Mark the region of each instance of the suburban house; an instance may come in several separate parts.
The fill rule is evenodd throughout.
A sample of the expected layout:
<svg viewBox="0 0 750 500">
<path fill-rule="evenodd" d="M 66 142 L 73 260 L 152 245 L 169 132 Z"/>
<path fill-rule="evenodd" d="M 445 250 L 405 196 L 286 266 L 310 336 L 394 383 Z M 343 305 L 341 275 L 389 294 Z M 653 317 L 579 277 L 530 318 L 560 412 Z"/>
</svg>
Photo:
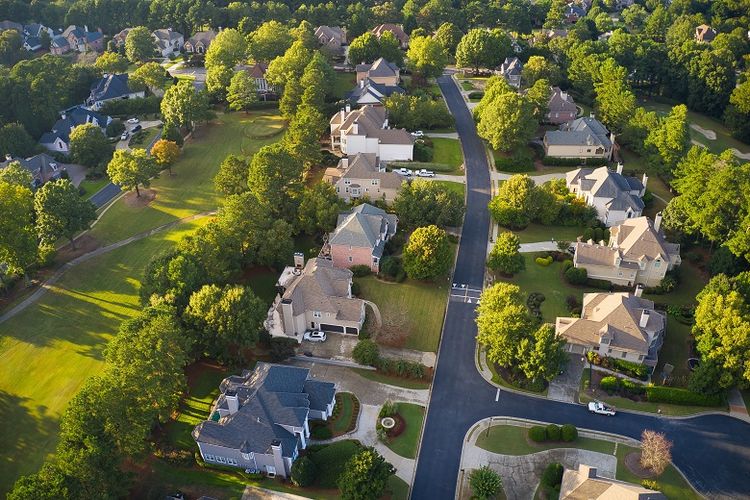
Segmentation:
<svg viewBox="0 0 750 500">
<path fill-rule="evenodd" d="M 275 89 L 266 79 L 266 72 L 269 64 L 258 62 L 248 68 L 247 71 L 250 77 L 254 79 L 258 94 L 265 99 L 268 94 L 275 94 Z"/>
<path fill-rule="evenodd" d="M 644 172 L 642 180 L 622 175 L 622 164 L 620 163 L 614 173 L 605 166 L 597 168 L 579 168 L 566 173 L 566 184 L 569 190 L 580 197 L 584 198 L 588 205 L 592 206 L 596 209 L 598 218 L 607 226 L 613 226 L 622 222 L 627 219 L 640 217 L 645 206 L 641 198 L 645 193 L 648 178 Z"/>
<path fill-rule="evenodd" d="M 404 89 L 397 85 L 385 85 L 374 82 L 368 78 L 360 80 L 358 84 L 352 91 L 347 94 L 346 98 L 350 104 L 359 106 L 368 105 L 382 105 L 385 98 L 389 97 L 395 93 L 402 94 L 407 93 Z"/>
<path fill-rule="evenodd" d="M 572 2 L 567 4 L 564 11 L 564 17 L 566 22 L 570 24 L 574 24 L 581 18 L 586 16 L 586 10 L 580 5 L 576 3 Z"/>
<path fill-rule="evenodd" d="M 381 24 L 372 29 L 371 31 L 378 39 L 386 32 L 391 32 L 399 42 L 402 49 L 408 48 L 409 44 L 409 36 L 405 32 L 402 26 L 397 24 L 389 23 L 384 23 L 386 24 Z"/>
<path fill-rule="evenodd" d="M 592 351 L 601 355 L 646 365 L 653 368 L 657 365 L 658 352 L 662 345 L 666 326 L 666 314 L 655 310 L 653 301 L 641 298 L 642 287 L 638 286 L 634 295 L 626 292 L 606 293 L 587 293 L 583 295 L 583 308 L 580 318 L 570 317 L 556 317 L 556 334 L 566 339 L 566 351 L 581 354 Z"/>
<path fill-rule="evenodd" d="M 61 165 L 53 158 L 45 153 L 43 153 L 27 158 L 13 158 L 7 154 L 4 161 L 0 163 L 0 170 L 6 167 L 13 162 L 18 162 L 21 166 L 32 174 L 33 178 L 31 187 L 36 188 L 51 180 L 59 179 L 65 168 Z"/>
<path fill-rule="evenodd" d="M 333 233 L 329 235 L 328 240 L 324 246 L 323 253 L 329 255 L 336 268 L 348 268 L 359 265 L 365 266 L 378 273 L 386 242 L 396 233 L 398 221 L 397 217 L 369 204 L 365 203 L 355 207 L 350 211 L 339 214 L 337 226 Z"/>
<path fill-rule="evenodd" d="M 609 281 L 617 285 L 630 286 L 641 284 L 647 287 L 654 287 L 659 285 L 667 272 L 681 264 L 679 244 L 668 243 L 660 230 L 662 216 L 660 212 L 653 223 L 648 217 L 644 216 L 626 220 L 610 229 L 610 240 L 608 245 L 589 241 L 576 243 L 573 262 L 576 268 L 585 268 L 590 278 Z"/>
<path fill-rule="evenodd" d="M 67 40 L 68 39 L 61 35 L 57 35 L 52 38 L 50 46 L 50 53 L 54 55 L 62 55 L 70 51 L 71 47 Z"/>
<path fill-rule="evenodd" d="M 24 39 L 23 44 L 25 49 L 29 51 L 36 51 L 42 49 L 42 39 L 45 32 L 50 42 L 54 35 L 54 31 L 38 23 L 34 23 L 23 26 L 23 35 Z"/>
<path fill-rule="evenodd" d="M 315 36 L 320 44 L 323 51 L 335 57 L 342 57 L 345 55 L 346 37 L 346 29 L 338 26 L 334 27 L 324 25 L 316 28 L 315 32 Z"/>
<path fill-rule="evenodd" d="M 567 92 L 563 91 L 558 87 L 552 87 L 550 97 L 548 104 L 548 112 L 545 118 L 547 122 L 558 125 L 575 119 L 577 115 L 577 107 L 571 95 Z"/>
<path fill-rule="evenodd" d="M 80 28 L 74 25 L 70 25 L 64 30 L 61 36 L 65 38 L 69 45 L 70 49 L 83 53 L 89 51 L 102 52 L 104 48 L 104 39 L 103 34 L 99 31 L 89 31 L 88 27 Z"/>
<path fill-rule="evenodd" d="M 398 66 L 380 57 L 371 64 L 360 64 L 356 65 L 356 82 L 358 83 L 364 80 L 369 80 L 378 84 L 390 86 L 398 86 L 400 79 L 400 70 Z"/>
<path fill-rule="evenodd" d="M 392 202 L 396 196 L 404 180 L 401 176 L 394 172 L 386 171 L 385 166 L 380 163 L 376 155 L 372 153 L 360 153 L 353 156 L 341 158 L 337 166 L 327 168 L 323 180 L 333 185 L 338 196 L 346 202 L 366 197 L 373 200 L 382 200 L 388 203 Z"/>
<path fill-rule="evenodd" d="M 384 107 L 367 105 L 355 111 L 348 105 L 330 119 L 331 146 L 334 151 L 338 150 L 344 155 L 353 156 L 359 153 L 374 153 L 382 162 L 395 161 L 409 161 L 413 160 L 414 139 L 405 129 L 392 129 L 388 127 L 387 113 Z"/>
<path fill-rule="evenodd" d="M 156 43 L 157 51 L 165 58 L 179 54 L 184 44 L 184 36 L 171 28 L 167 28 L 165 29 L 158 29 L 152 32 L 152 35 Z"/>
<path fill-rule="evenodd" d="M 702 24 L 695 28 L 695 40 L 700 43 L 708 43 L 712 42 L 715 38 L 717 34 L 715 30 L 708 25 Z"/>
<path fill-rule="evenodd" d="M 565 158 L 594 158 L 611 159 L 614 143 L 614 135 L 609 133 L 602 123 L 591 116 L 578 118 L 572 121 L 564 123 L 560 126 L 559 130 L 547 131 L 544 136 L 543 142 L 546 156 Z"/>
<path fill-rule="evenodd" d="M 511 58 L 506 58 L 499 68 L 499 74 L 502 75 L 511 86 L 519 89 L 521 84 L 522 62 L 516 57 Z"/>
<path fill-rule="evenodd" d="M 294 257 L 295 266 L 289 266 L 284 269 L 276 285 L 278 293 L 265 322 L 265 327 L 272 336 L 301 337 L 307 330 L 316 329 L 331 332 L 358 335 L 365 319 L 365 304 L 363 300 L 353 296 L 351 290 L 353 273 L 348 269 L 335 267 L 333 261 L 323 258 L 312 258 L 305 265 L 303 254 L 297 253 Z"/>
<path fill-rule="evenodd" d="M 259 362 L 252 371 L 246 369 L 240 376 L 232 375 L 223 380 L 219 386 L 221 393 L 214 405 L 210 419 L 198 424 L 192 433 L 205 463 L 233 466 L 243 470 L 264 473 L 271 477 L 289 477 L 293 461 L 298 457 L 300 449 L 305 449 L 310 435 L 309 419 L 326 420 L 331 416 L 335 403 L 335 385 L 330 382 L 312 379 L 308 368 L 288 366 Z"/>
<path fill-rule="evenodd" d="M 39 140 L 40 144 L 50 151 L 63 153 L 65 154 L 69 153 L 70 132 L 77 126 L 82 125 L 87 123 L 91 123 L 103 129 L 112 121 L 111 117 L 100 114 L 80 106 L 76 106 L 66 110 L 61 113 L 61 117 L 53 126 L 50 132 L 44 133 Z"/>
<path fill-rule="evenodd" d="M 580 464 L 577 470 L 565 469 L 563 474 L 559 498 L 561 500 L 666 500 L 666 496 L 661 492 L 648 489 L 639 485 L 599 476 L 595 467 Z"/>
<path fill-rule="evenodd" d="M 187 53 L 205 54 L 208 48 L 217 35 L 215 31 L 211 30 L 201 31 L 196 33 L 184 43 L 184 48 Z"/>
<path fill-rule="evenodd" d="M 145 90 L 135 91 L 129 87 L 129 78 L 128 74 L 109 74 L 104 76 L 92 85 L 90 95 L 86 102 L 86 105 L 97 111 L 108 101 L 137 98 L 141 98 L 145 97 Z"/>
<path fill-rule="evenodd" d="M 124 45 L 126 41 L 128 35 L 132 28 L 125 28 L 118 33 L 113 36 L 112 39 L 116 47 L 120 47 Z"/>
</svg>

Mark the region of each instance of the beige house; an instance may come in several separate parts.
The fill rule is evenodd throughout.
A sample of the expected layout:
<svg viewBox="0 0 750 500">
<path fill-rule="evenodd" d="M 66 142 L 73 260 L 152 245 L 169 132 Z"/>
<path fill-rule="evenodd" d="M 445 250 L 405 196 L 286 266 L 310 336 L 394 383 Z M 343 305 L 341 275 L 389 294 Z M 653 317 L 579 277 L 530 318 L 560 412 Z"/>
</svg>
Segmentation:
<svg viewBox="0 0 750 500">
<path fill-rule="evenodd" d="M 560 317 L 556 318 L 556 333 L 566 339 L 566 349 L 570 352 L 582 354 L 589 351 L 594 351 L 601 355 L 655 367 L 658 361 L 658 352 L 661 347 L 666 327 L 666 316 L 654 309 L 654 302 L 641 298 L 642 288 L 638 287 L 634 294 L 624 292 L 612 293 L 588 293 L 583 295 L 583 310 L 580 318 Z"/>
<path fill-rule="evenodd" d="M 544 134 L 543 143 L 546 156 L 561 158 L 592 158 L 611 159 L 614 143 L 614 135 L 609 133 L 602 123 L 591 116 L 576 119 L 562 124 L 558 130 L 548 131 Z"/>
<path fill-rule="evenodd" d="M 329 257 L 335 266 L 341 268 L 349 268 L 356 265 L 367 266 L 374 272 L 379 272 L 379 266 L 388 240 L 396 233 L 398 221 L 396 215 L 387 213 L 383 210 L 366 203 L 357 206 L 350 211 L 339 214 L 336 229 L 332 232 L 323 248 L 323 254 Z"/>
<path fill-rule="evenodd" d="M 695 28 L 695 40 L 700 43 L 709 43 L 713 41 L 717 36 L 717 32 L 710 26 L 705 24 L 701 24 Z"/>
<path fill-rule="evenodd" d="M 212 41 L 216 38 L 217 34 L 214 30 L 208 30 L 206 31 L 201 31 L 197 32 L 184 43 L 184 51 L 191 54 L 205 54 Z"/>
<path fill-rule="evenodd" d="M 630 286 L 641 284 L 647 287 L 654 287 L 659 285 L 667 272 L 681 264 L 679 244 L 668 243 L 660 230 L 662 215 L 658 213 L 654 222 L 645 216 L 627 220 L 610 228 L 610 242 L 606 245 L 590 241 L 576 243 L 573 262 L 576 268 L 585 268 L 590 278 L 609 281 L 617 285 Z"/>
<path fill-rule="evenodd" d="M 359 153 L 374 153 L 382 162 L 397 161 L 409 161 L 413 160 L 414 138 L 404 129 L 397 129 L 389 128 L 387 113 L 384 107 L 367 105 L 355 111 L 348 105 L 330 119 L 331 146 L 334 152 L 338 150 L 344 155 L 353 156 Z"/>
<path fill-rule="evenodd" d="M 333 56 L 341 57 L 345 55 L 346 35 L 345 28 L 335 26 L 334 27 L 323 25 L 316 28 L 315 32 L 315 36 L 320 44 L 322 49 L 329 54 Z"/>
<path fill-rule="evenodd" d="M 402 177 L 395 173 L 386 171 L 385 167 L 381 166 L 376 155 L 372 153 L 361 153 L 351 157 L 342 158 L 336 167 L 326 168 L 323 180 L 333 185 L 339 197 L 348 203 L 359 198 L 366 197 L 372 200 L 381 200 L 392 203 L 404 181 Z"/>
<path fill-rule="evenodd" d="M 660 492 L 648 489 L 638 485 L 599 476 L 595 467 L 580 464 L 578 470 L 564 469 L 559 498 L 561 500 L 666 500 L 666 496 Z"/>
<path fill-rule="evenodd" d="M 315 258 L 308 261 L 305 266 L 303 254 L 295 254 L 295 266 L 290 266 L 284 269 L 277 283 L 278 294 L 270 310 L 265 325 L 271 336 L 285 336 L 301 339 L 306 330 L 317 329 L 325 331 L 358 335 L 365 318 L 365 302 L 353 296 L 351 290 L 353 273 L 349 270 L 335 267 L 332 261 L 321 258 Z"/>
<path fill-rule="evenodd" d="M 370 31 L 379 39 L 386 32 L 391 32 L 399 42 L 402 49 L 407 49 L 409 45 L 409 36 L 405 32 L 402 26 L 397 24 L 389 23 L 385 23 L 377 26 Z"/>
<path fill-rule="evenodd" d="M 389 86 L 398 86 L 400 79 L 400 70 L 398 66 L 380 57 L 371 64 L 356 64 L 356 79 L 357 83 L 366 80 L 379 84 Z"/>
</svg>

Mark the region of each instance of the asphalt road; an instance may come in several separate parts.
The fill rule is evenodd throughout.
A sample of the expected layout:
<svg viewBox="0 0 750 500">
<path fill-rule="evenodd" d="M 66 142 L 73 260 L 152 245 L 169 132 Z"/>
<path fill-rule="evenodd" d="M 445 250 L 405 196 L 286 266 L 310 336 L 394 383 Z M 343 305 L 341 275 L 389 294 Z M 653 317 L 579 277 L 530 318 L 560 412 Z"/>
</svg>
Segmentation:
<svg viewBox="0 0 750 500">
<path fill-rule="evenodd" d="M 121 191 L 120 187 L 110 182 L 88 199 L 98 208 L 101 207 L 118 195 Z"/>
<path fill-rule="evenodd" d="M 666 433 L 673 442 L 673 460 L 698 490 L 710 498 L 750 498 L 750 424 L 724 415 L 714 415 L 685 419 L 670 419 L 656 416 L 622 413 L 612 418 L 590 415 L 584 406 L 558 402 L 502 391 L 496 402 L 497 389 L 486 382 L 475 369 L 475 304 L 452 296 L 448 306 L 437 365 L 412 494 L 413 499 L 454 499 L 463 439 L 471 426 L 483 418 L 494 416 L 511 416 L 561 424 L 572 423 L 579 427 L 615 433 L 639 439 L 643 429 L 651 429 Z M 444 76 L 437 80 L 456 121 L 456 127 L 461 139 L 467 170 L 467 209 L 453 282 L 478 289 L 482 287 L 489 226 L 488 204 L 490 188 L 489 172 L 483 146 L 477 136 L 472 119 L 456 86 L 450 78 Z"/>
</svg>

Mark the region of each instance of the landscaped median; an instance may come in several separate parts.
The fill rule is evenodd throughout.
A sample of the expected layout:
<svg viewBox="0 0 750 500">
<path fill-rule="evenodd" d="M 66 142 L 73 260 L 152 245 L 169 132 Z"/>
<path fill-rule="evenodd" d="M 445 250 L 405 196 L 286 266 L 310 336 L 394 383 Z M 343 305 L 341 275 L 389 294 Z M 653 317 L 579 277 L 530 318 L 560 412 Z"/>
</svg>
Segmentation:
<svg viewBox="0 0 750 500">
<path fill-rule="evenodd" d="M 405 402 L 393 403 L 387 401 L 381 409 L 376 426 L 379 440 L 395 453 L 405 458 L 414 459 L 416 455 L 425 414 L 425 408 L 420 405 Z M 383 420 L 391 418 L 390 422 Z"/>
</svg>

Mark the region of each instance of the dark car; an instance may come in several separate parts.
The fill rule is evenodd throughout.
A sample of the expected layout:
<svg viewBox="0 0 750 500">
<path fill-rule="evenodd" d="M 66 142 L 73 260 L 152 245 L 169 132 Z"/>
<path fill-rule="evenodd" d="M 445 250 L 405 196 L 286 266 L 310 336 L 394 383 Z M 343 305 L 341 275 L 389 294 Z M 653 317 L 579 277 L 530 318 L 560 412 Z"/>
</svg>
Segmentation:
<svg viewBox="0 0 750 500">
<path fill-rule="evenodd" d="M 131 130 L 132 133 L 138 132 L 138 131 L 142 130 L 142 126 L 140 124 L 136 124 Z"/>
</svg>

